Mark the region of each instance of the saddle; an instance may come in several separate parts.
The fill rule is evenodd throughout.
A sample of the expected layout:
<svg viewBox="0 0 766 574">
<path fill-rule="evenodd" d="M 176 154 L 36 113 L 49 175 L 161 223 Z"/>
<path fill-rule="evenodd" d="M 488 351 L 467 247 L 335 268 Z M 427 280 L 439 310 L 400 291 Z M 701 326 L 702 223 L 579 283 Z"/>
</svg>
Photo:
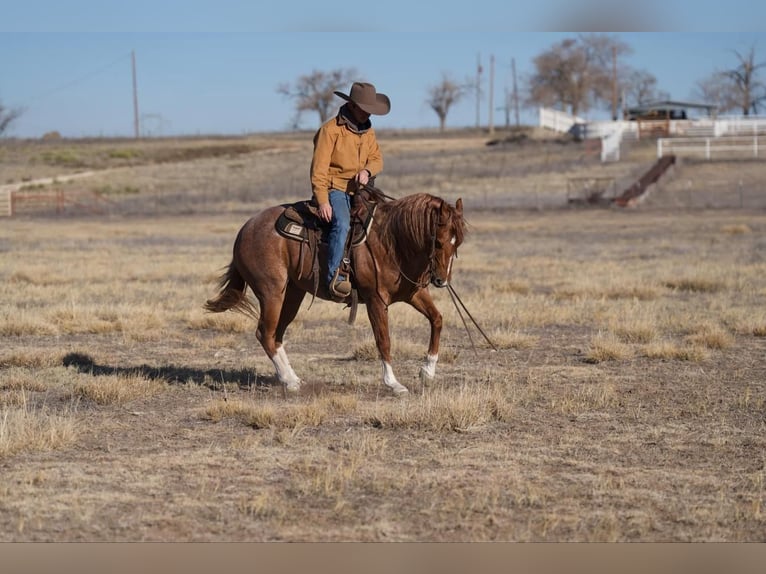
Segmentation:
<svg viewBox="0 0 766 574">
<path fill-rule="evenodd" d="M 319 219 L 317 203 L 312 199 L 283 205 L 283 211 L 275 222 L 276 231 L 285 238 L 301 243 L 300 261 L 302 271 L 304 258 L 307 250 L 312 258 L 312 272 L 314 284 L 314 297 L 318 291 L 319 271 L 318 244 L 326 243 L 330 225 Z M 341 270 L 350 276 L 354 275 L 353 260 L 350 256 L 352 248 L 363 244 L 366 240 L 379 202 L 389 198 L 371 185 L 361 186 L 355 193 L 351 194 L 351 228 L 345 245 L 341 266 Z M 356 306 L 357 295 L 355 287 L 352 291 L 352 315 Z"/>
<path fill-rule="evenodd" d="M 313 199 L 284 205 L 284 210 L 277 219 L 275 226 L 278 233 L 286 238 L 311 244 L 314 238 L 317 243 L 326 242 L 326 236 L 329 230 L 329 226 L 318 218 L 318 207 Z M 364 243 L 371 225 L 377 204 L 373 203 L 369 209 L 360 210 L 355 208 L 357 194 L 352 197 L 351 229 L 349 235 L 350 241 L 347 241 L 347 249 Z"/>
</svg>

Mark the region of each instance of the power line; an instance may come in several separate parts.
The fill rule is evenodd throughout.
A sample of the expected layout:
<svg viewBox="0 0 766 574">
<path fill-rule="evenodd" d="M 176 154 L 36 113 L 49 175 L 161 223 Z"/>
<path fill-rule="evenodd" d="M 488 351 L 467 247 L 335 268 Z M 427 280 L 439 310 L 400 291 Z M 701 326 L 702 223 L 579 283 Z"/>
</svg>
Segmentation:
<svg viewBox="0 0 766 574">
<path fill-rule="evenodd" d="M 40 100 L 75 86 L 102 74 L 124 60 L 131 57 L 130 53 L 121 55 L 120 57 L 106 65 L 94 71 L 70 81 L 57 87 L 47 91 L 42 94 L 29 99 L 30 103 Z"/>
</svg>

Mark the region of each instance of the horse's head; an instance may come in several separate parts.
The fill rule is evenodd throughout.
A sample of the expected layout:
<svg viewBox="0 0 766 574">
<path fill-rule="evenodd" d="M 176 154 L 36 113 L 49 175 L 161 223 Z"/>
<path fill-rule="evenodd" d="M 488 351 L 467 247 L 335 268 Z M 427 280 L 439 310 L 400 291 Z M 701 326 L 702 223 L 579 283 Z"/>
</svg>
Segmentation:
<svg viewBox="0 0 766 574">
<path fill-rule="evenodd" d="M 452 266 L 454 260 L 457 256 L 458 247 L 462 244 L 465 232 L 465 225 L 463 217 L 463 208 L 462 199 L 458 198 L 454 207 L 443 201 L 435 208 L 432 226 L 432 251 L 430 257 L 430 281 L 435 287 L 442 288 L 448 286 L 451 280 Z"/>
</svg>

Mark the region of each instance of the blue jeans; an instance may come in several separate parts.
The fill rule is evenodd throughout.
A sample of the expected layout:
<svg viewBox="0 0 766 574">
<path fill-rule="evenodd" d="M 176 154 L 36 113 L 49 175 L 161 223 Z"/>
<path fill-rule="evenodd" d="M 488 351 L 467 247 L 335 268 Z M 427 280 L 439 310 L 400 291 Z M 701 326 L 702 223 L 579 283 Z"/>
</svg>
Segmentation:
<svg viewBox="0 0 766 574">
<path fill-rule="evenodd" d="M 328 267 L 327 284 L 329 285 L 341 263 L 343 252 L 350 227 L 350 197 L 347 193 L 337 190 L 331 190 L 329 194 L 329 201 L 332 208 L 332 217 L 330 223 L 330 231 L 328 235 Z"/>
</svg>

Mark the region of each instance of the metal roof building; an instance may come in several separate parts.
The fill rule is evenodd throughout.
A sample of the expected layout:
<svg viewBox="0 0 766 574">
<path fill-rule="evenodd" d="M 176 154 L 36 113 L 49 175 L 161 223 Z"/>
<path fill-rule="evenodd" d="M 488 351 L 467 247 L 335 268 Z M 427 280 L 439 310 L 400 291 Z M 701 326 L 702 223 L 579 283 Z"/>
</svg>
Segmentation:
<svg viewBox="0 0 766 574">
<path fill-rule="evenodd" d="M 671 119 L 689 119 L 689 111 L 704 111 L 706 116 L 714 116 L 717 109 L 716 105 L 693 102 L 689 102 L 672 100 L 662 100 L 628 108 L 625 111 L 624 118 L 628 120 L 649 120 L 654 119 L 658 120 Z"/>
</svg>

